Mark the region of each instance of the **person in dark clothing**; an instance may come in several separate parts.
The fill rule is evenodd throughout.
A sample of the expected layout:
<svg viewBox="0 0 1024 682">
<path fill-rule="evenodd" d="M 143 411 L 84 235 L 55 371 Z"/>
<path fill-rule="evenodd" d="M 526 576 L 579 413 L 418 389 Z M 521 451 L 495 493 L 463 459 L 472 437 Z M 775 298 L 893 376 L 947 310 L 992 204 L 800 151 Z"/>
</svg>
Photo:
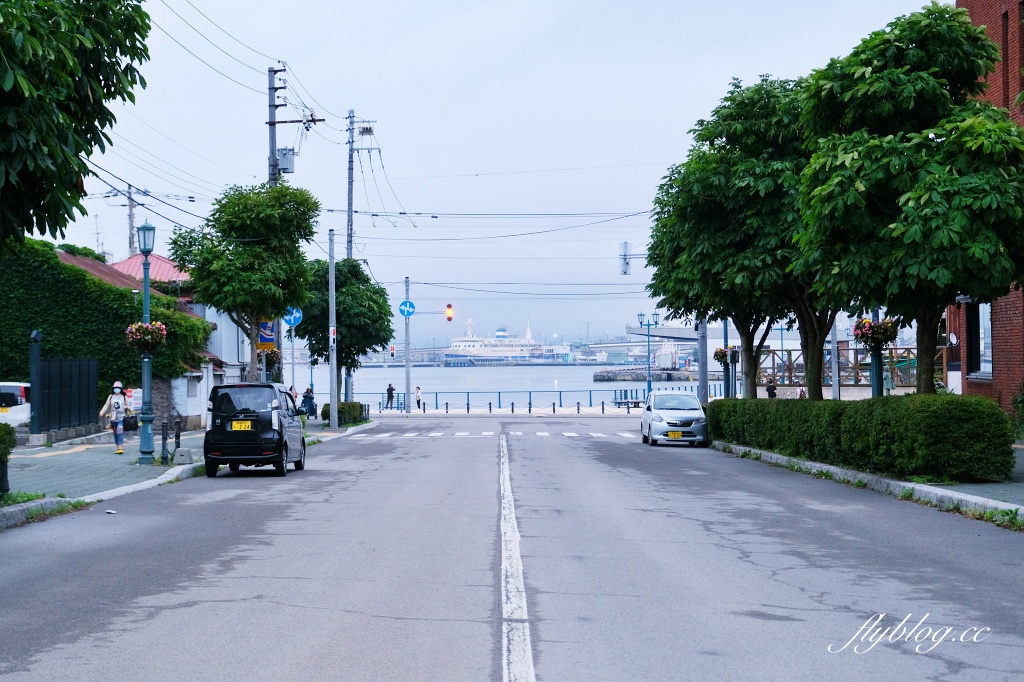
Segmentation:
<svg viewBox="0 0 1024 682">
<path fill-rule="evenodd" d="M 312 388 L 310 387 L 304 392 L 301 405 L 308 418 L 314 418 L 316 411 L 316 406 Z"/>
<path fill-rule="evenodd" d="M 386 392 L 386 409 L 392 409 L 395 390 L 393 386 L 389 382 Z"/>
<path fill-rule="evenodd" d="M 777 389 L 773 378 L 770 377 L 767 382 L 766 389 L 767 397 L 770 399 L 775 399 L 777 396 Z"/>
</svg>

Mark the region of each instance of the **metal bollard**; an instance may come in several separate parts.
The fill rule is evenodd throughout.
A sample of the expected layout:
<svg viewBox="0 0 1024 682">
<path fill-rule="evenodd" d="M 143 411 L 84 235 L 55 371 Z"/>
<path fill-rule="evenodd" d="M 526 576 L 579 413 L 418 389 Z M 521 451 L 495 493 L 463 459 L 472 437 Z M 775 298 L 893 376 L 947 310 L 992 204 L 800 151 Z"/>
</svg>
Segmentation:
<svg viewBox="0 0 1024 682">
<path fill-rule="evenodd" d="M 176 418 L 175 423 L 175 451 L 181 447 L 181 420 Z"/>
<path fill-rule="evenodd" d="M 552 413 L 555 414 L 556 412 L 556 404 L 554 401 L 552 404 Z"/>
<path fill-rule="evenodd" d="M 488 413 L 491 414 L 492 412 L 492 404 L 489 400 L 488 407 Z"/>
<path fill-rule="evenodd" d="M 167 465 L 169 462 L 169 453 L 167 445 L 168 443 L 168 423 L 166 419 L 161 423 L 162 448 L 160 457 L 162 465 Z"/>
<path fill-rule="evenodd" d="M 425 400 L 423 401 L 422 402 L 422 413 L 424 413 L 425 415 L 426 409 L 426 404 Z"/>
<path fill-rule="evenodd" d="M 511 404 L 511 413 L 514 414 L 515 414 L 515 406 L 513 401 Z"/>
<path fill-rule="evenodd" d="M 577 414 L 580 414 L 580 404 L 579 400 L 576 404 L 577 410 Z"/>
<path fill-rule="evenodd" d="M 467 402 L 466 407 L 466 413 L 469 414 L 470 412 L 470 404 L 471 403 Z"/>
<path fill-rule="evenodd" d="M 532 414 L 532 402 L 528 403 L 528 413 L 531 414 Z"/>
<path fill-rule="evenodd" d="M 449 409 L 449 405 L 447 401 L 446 400 L 445 407 L 445 414 L 448 414 Z"/>
<path fill-rule="evenodd" d="M 601 413 L 604 414 L 605 414 L 605 401 L 602 400 L 601 403 Z"/>
</svg>

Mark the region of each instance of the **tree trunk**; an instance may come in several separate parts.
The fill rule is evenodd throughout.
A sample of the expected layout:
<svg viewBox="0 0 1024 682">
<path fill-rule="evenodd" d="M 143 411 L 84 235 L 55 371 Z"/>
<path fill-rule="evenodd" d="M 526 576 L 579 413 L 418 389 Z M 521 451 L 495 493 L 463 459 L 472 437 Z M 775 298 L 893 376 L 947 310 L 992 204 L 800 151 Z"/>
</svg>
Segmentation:
<svg viewBox="0 0 1024 682">
<path fill-rule="evenodd" d="M 824 343 L 834 322 L 836 313 L 832 311 L 819 312 L 795 310 L 798 322 L 804 365 L 804 371 L 808 398 L 812 400 L 822 400 L 824 349 Z"/>
<path fill-rule="evenodd" d="M 250 326 L 248 330 L 248 334 L 250 345 L 250 361 L 247 373 L 248 382 L 256 382 L 260 380 L 259 371 L 260 370 L 258 356 L 258 345 L 259 326 L 258 323 Z"/>
<path fill-rule="evenodd" d="M 777 321 L 769 318 L 764 324 L 765 330 L 757 342 L 757 327 L 749 330 L 737 328 L 741 337 L 741 349 L 743 372 L 743 398 L 748 399 L 757 399 L 757 377 L 759 370 L 758 358 L 773 324 Z"/>
<path fill-rule="evenodd" d="M 938 327 L 944 308 L 921 308 L 916 316 L 917 328 L 916 340 L 917 344 L 917 393 L 936 394 L 934 366 L 934 358 L 936 353 L 938 337 Z"/>
</svg>

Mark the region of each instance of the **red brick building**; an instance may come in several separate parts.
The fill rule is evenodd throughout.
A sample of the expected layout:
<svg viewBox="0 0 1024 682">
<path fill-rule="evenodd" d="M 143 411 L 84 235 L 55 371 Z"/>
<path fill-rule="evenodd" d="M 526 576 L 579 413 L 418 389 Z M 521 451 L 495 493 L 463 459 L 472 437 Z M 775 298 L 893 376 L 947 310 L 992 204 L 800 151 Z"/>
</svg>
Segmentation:
<svg viewBox="0 0 1024 682">
<path fill-rule="evenodd" d="M 963 394 L 990 396 L 1006 410 L 1012 409 L 1011 400 L 1024 383 L 1024 295 L 1018 290 L 989 304 L 979 304 L 965 301 L 947 310 L 947 331 L 955 333 L 959 341 Z M 988 79 L 989 87 L 985 96 L 993 104 L 1008 109 L 1016 122 L 1024 126 L 1024 107 L 1013 104 L 1024 87 L 1024 3 L 1020 0 L 956 0 L 956 6 L 967 9 L 974 24 L 985 27 L 989 38 L 1000 45 L 1002 58 Z"/>
</svg>

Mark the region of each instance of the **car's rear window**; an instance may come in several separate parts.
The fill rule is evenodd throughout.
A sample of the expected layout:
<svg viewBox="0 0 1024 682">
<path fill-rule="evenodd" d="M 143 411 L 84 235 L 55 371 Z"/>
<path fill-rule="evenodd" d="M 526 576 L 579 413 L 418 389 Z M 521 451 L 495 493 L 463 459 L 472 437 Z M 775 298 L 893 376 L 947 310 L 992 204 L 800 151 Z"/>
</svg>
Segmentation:
<svg viewBox="0 0 1024 682">
<path fill-rule="evenodd" d="M 214 412 L 228 414 L 244 410 L 257 411 L 269 411 L 272 407 L 272 403 L 276 396 L 276 392 L 271 387 L 246 386 L 248 387 L 220 387 L 214 388 L 211 397 Z"/>
<path fill-rule="evenodd" d="M 0 407 L 13 407 L 21 404 L 20 395 L 20 390 L 16 393 L 9 388 L 0 389 Z"/>
<path fill-rule="evenodd" d="M 677 395 L 654 395 L 654 409 L 678 409 L 682 410 L 699 409 L 699 403 L 695 397 L 687 394 L 681 394 Z"/>
</svg>

